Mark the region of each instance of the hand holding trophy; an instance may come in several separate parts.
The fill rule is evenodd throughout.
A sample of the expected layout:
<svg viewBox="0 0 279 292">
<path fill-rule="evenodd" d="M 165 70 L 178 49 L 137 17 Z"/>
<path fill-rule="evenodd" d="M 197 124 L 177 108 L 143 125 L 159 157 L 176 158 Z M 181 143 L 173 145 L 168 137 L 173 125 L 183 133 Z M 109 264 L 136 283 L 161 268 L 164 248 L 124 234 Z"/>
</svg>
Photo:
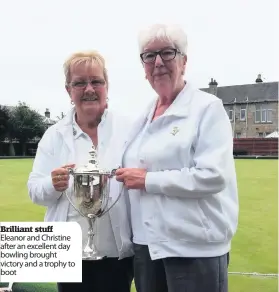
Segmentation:
<svg viewBox="0 0 279 292">
<path fill-rule="evenodd" d="M 65 194 L 70 203 L 80 215 L 87 218 L 89 223 L 88 234 L 88 240 L 83 252 L 83 260 L 99 260 L 103 258 L 97 251 L 94 245 L 93 239 L 94 235 L 93 229 L 96 218 L 100 217 L 107 213 L 117 202 L 120 199 L 121 191 L 113 204 L 109 206 L 110 183 L 113 176 L 114 176 L 115 170 L 110 170 L 100 169 L 97 160 L 97 152 L 94 146 L 93 146 L 91 151 L 89 151 L 90 157 L 88 163 L 82 167 L 74 168 L 68 168 L 69 173 L 74 177 L 74 191 L 73 198 L 70 199 L 66 191 Z"/>
</svg>

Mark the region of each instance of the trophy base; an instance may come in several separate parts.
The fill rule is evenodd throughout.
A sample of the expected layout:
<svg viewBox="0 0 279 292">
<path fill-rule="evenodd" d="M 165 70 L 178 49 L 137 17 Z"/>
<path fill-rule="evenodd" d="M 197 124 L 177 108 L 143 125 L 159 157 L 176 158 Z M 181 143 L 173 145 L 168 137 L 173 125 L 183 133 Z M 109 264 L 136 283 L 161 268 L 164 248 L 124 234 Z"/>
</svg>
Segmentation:
<svg viewBox="0 0 279 292">
<path fill-rule="evenodd" d="M 104 256 L 102 256 L 96 252 L 92 253 L 84 253 L 82 257 L 82 260 L 91 261 L 97 261 L 102 260 L 108 257 Z"/>
<path fill-rule="evenodd" d="M 96 255 L 94 256 L 83 256 L 82 260 L 93 261 L 97 261 L 102 260 L 108 257 L 104 256 Z"/>
</svg>

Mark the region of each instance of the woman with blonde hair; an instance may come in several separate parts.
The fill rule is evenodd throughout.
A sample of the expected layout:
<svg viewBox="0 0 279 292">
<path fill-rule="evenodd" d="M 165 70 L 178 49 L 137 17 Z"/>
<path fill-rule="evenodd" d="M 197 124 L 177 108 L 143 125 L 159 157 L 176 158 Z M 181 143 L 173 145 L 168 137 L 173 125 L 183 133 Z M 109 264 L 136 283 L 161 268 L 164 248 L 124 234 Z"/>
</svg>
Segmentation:
<svg viewBox="0 0 279 292">
<path fill-rule="evenodd" d="M 67 192 L 70 197 L 73 192 L 73 184 L 69 176 L 67 168 L 87 164 L 89 152 L 93 144 L 98 150 L 98 157 L 103 166 L 113 170 L 120 165 L 120 158 L 118 154 L 123 145 L 128 125 L 127 121 L 108 110 L 107 102 L 108 96 L 108 76 L 104 58 L 96 51 L 89 52 L 78 52 L 69 57 L 64 64 L 65 78 L 65 87 L 69 95 L 73 108 L 64 118 L 47 130 L 39 143 L 32 171 L 29 177 L 28 184 L 29 195 L 34 203 L 48 207 L 44 221 L 74 221 L 80 224 L 83 236 L 83 249 L 86 243 L 88 226 L 86 218 L 79 215 L 62 192 Z M 58 283 L 58 292 L 80 291 L 87 292 L 103 292 L 110 291 L 129 292 L 133 276 L 133 252 L 131 240 L 131 232 L 129 216 L 125 195 L 123 194 L 111 210 L 99 220 L 96 221 L 97 239 L 95 243 L 97 250 L 105 259 L 96 261 L 86 260 L 82 262 L 82 283 Z M 110 196 L 116 198 L 120 190 L 118 182 L 114 178 L 114 183 L 111 188 Z"/>
</svg>

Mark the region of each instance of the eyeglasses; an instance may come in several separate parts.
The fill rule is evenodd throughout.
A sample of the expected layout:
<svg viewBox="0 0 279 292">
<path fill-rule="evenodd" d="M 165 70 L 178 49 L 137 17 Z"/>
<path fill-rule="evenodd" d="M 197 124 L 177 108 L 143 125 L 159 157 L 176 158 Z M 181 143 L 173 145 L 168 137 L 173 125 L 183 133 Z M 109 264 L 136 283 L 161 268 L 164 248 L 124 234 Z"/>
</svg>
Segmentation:
<svg viewBox="0 0 279 292">
<path fill-rule="evenodd" d="M 165 61 L 169 61 L 174 59 L 178 53 L 182 55 L 183 55 L 180 51 L 174 48 L 166 48 L 168 49 L 158 50 L 160 51 L 145 52 L 140 54 L 141 60 L 145 63 L 151 63 L 155 62 L 157 55 L 160 55 L 161 59 Z"/>
<path fill-rule="evenodd" d="M 105 86 L 106 82 L 105 80 L 93 80 L 89 81 L 74 81 L 69 84 L 74 88 L 79 89 L 85 89 L 89 83 L 93 88 L 99 88 Z"/>
</svg>

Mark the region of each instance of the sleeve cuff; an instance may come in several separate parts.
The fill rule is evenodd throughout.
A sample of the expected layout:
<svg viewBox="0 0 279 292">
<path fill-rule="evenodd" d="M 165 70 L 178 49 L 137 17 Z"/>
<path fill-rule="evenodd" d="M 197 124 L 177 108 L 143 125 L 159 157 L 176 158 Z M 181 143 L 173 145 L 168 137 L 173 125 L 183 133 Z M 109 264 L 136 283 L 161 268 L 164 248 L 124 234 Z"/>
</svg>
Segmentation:
<svg viewBox="0 0 279 292">
<path fill-rule="evenodd" d="M 161 186 L 161 184 L 164 179 L 164 173 L 162 172 L 147 172 L 145 180 L 145 188 L 147 193 L 162 193 Z"/>
<path fill-rule="evenodd" d="M 49 176 L 45 178 L 43 182 L 43 188 L 44 190 L 49 196 L 56 197 L 57 201 L 59 199 L 62 194 L 62 192 L 60 192 L 56 191 L 52 183 L 52 179 L 51 176 Z"/>
</svg>

